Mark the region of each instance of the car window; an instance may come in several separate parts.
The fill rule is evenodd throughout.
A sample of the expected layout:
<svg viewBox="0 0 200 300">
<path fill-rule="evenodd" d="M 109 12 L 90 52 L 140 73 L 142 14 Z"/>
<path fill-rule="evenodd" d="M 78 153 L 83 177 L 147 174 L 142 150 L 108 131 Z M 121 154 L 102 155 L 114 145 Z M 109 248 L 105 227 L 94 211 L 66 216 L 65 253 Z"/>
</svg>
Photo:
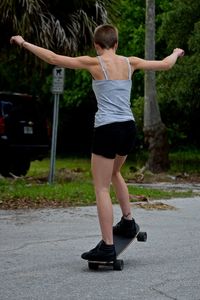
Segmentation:
<svg viewBox="0 0 200 300">
<path fill-rule="evenodd" d="M 12 120 L 12 122 L 19 121 L 34 122 L 35 126 L 41 126 L 41 125 L 45 126 L 46 122 L 46 119 L 45 110 L 42 106 L 36 99 L 32 99 L 31 97 L 20 96 L 16 95 L 0 95 L 0 116 L 2 116 L 7 119 Z"/>
<path fill-rule="evenodd" d="M 13 104 L 10 102 L 5 101 L 1 101 L 1 110 L 2 116 L 7 117 L 11 111 L 12 110 Z"/>
</svg>

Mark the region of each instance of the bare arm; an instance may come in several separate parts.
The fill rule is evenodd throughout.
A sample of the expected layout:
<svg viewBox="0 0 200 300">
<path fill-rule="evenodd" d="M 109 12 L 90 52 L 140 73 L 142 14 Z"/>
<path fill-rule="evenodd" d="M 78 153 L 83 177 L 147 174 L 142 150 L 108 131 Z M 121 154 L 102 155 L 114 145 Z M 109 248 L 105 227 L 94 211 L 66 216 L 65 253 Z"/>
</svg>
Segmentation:
<svg viewBox="0 0 200 300">
<path fill-rule="evenodd" d="M 175 49 L 174 49 L 173 53 L 162 60 L 158 61 L 154 60 L 149 60 L 141 59 L 137 57 L 130 57 L 129 59 L 132 66 L 134 70 L 142 69 L 143 70 L 155 70 L 153 71 L 160 70 L 168 70 L 173 67 L 179 57 L 184 55 L 184 50 L 177 48 Z"/>
<path fill-rule="evenodd" d="M 85 69 L 89 71 L 90 71 L 91 65 L 92 67 L 95 63 L 97 61 L 93 58 L 88 56 L 72 57 L 67 56 L 59 55 L 49 50 L 35 45 L 25 41 L 22 36 L 15 36 L 11 37 L 10 42 L 12 44 L 16 44 L 26 49 L 38 57 L 42 60 L 50 64 L 55 65 L 66 68 L 77 69 Z"/>
</svg>

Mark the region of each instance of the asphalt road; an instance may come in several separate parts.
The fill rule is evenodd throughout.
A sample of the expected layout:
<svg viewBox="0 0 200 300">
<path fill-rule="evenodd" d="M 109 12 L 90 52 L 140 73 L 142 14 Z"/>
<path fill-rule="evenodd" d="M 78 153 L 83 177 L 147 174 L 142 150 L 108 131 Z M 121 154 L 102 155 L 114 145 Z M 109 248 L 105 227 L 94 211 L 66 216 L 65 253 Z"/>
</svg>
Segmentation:
<svg viewBox="0 0 200 300">
<path fill-rule="evenodd" d="M 122 256 L 125 264 L 123 272 L 104 268 L 97 271 L 88 270 L 86 262 L 80 258 L 81 253 L 96 245 L 100 238 L 95 207 L 60 209 L 28 210 L 12 211 L 0 211 L 0 300 L 54 300 L 75 299 L 110 300 L 114 299 L 125 300 L 165 300 L 169 299 L 192 300 L 200 299 L 200 198 L 174 199 L 169 202 L 177 210 L 157 211 L 149 211 L 139 208 L 133 209 L 136 220 L 140 225 L 141 229 L 148 232 L 148 241 L 144 243 L 134 242 Z M 120 218 L 120 211 L 118 206 L 114 206 L 116 221 Z"/>
</svg>

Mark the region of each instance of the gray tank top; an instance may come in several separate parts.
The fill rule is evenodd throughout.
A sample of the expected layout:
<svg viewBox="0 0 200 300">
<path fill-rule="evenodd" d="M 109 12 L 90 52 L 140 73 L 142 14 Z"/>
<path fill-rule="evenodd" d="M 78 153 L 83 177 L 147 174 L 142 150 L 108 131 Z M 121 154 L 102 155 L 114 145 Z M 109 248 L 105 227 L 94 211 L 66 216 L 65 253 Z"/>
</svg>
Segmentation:
<svg viewBox="0 0 200 300">
<path fill-rule="evenodd" d="M 94 127 L 98 127 L 103 125 L 112 123 L 117 122 L 122 122 L 131 120 L 135 120 L 130 106 L 130 97 L 132 85 L 131 75 L 132 77 L 131 67 L 128 58 L 124 57 L 128 64 L 128 68 L 129 72 L 128 76 L 128 80 L 109 80 L 108 74 L 101 56 L 98 56 L 98 59 L 104 74 L 105 80 L 95 80 L 93 79 L 92 83 L 92 87 L 96 97 L 97 103 L 97 107 L 98 109 L 95 115 L 95 122 Z"/>
</svg>

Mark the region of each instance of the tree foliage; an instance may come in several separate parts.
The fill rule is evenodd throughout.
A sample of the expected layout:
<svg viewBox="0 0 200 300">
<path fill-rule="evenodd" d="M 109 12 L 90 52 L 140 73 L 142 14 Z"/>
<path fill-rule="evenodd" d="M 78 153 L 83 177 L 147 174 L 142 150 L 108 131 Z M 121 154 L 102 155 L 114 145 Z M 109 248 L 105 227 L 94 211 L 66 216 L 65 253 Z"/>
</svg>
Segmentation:
<svg viewBox="0 0 200 300">
<path fill-rule="evenodd" d="M 107 11 L 110 5 L 110 1 L 106 0 L 75 0 L 71 1 L 53 0 L 44 1 L 40 0 L 1 0 L 0 5 L 0 17 L 1 21 L 0 26 L 1 38 L 1 47 L 7 45 L 9 40 L 10 36 L 17 34 L 22 34 L 24 38 L 36 44 L 50 49 L 59 50 L 60 53 L 76 53 L 81 48 L 91 43 L 92 32 L 96 25 L 106 21 L 107 19 Z"/>
<path fill-rule="evenodd" d="M 162 15 L 162 24 L 159 31 L 160 40 L 165 43 L 167 52 L 171 51 L 174 47 L 182 47 L 185 51 L 185 57 L 179 60 L 177 64 L 170 72 L 164 73 L 160 73 L 158 77 L 158 95 L 164 121 L 169 129 L 172 144 L 186 145 L 191 145 L 200 146 L 200 134 L 198 129 L 199 125 L 200 103 L 200 90 L 199 86 L 200 76 L 200 1 L 184 0 L 174 0 L 169 11 Z"/>
<path fill-rule="evenodd" d="M 107 0 L 75 0 L 71 1 L 51 0 L 46 1 L 38 0 L 1 0 L 0 5 L 0 26 L 1 40 L 0 49 L 1 53 L 0 60 L 0 89 L 22 92 L 35 93 L 40 94 L 44 99 L 44 93 L 49 86 L 49 94 L 51 81 L 50 79 L 52 72 L 52 66 L 48 66 L 23 49 L 16 48 L 10 45 L 9 41 L 11 36 L 16 34 L 20 34 L 29 41 L 52 50 L 58 53 L 72 55 L 83 53 L 86 49 L 91 49 L 92 45 L 92 34 L 96 25 L 106 22 L 108 18 L 108 12 L 110 9 L 111 1 Z M 112 12 L 109 13 L 111 18 Z M 112 0 L 112 4 L 116 1 Z"/>
</svg>

